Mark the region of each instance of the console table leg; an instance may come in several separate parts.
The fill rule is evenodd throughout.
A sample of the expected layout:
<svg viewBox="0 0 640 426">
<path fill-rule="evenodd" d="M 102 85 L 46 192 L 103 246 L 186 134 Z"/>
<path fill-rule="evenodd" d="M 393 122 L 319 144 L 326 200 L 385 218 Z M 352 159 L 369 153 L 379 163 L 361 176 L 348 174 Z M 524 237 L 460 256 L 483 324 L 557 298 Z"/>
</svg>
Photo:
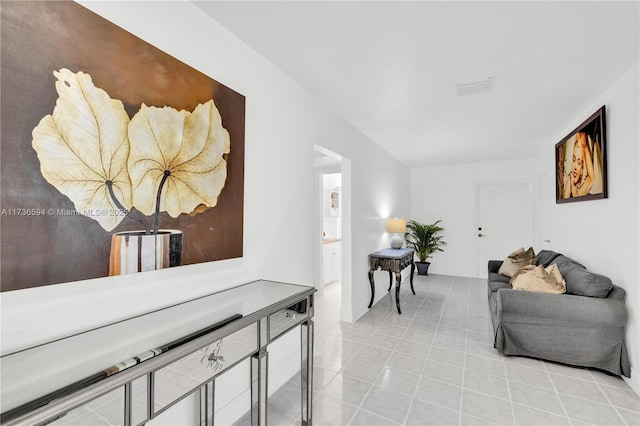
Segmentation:
<svg viewBox="0 0 640 426">
<path fill-rule="evenodd" d="M 312 423 L 312 409 L 313 387 L 313 352 L 314 330 L 314 324 L 312 320 L 308 320 L 301 325 L 301 413 L 301 426 L 310 426 Z"/>
<path fill-rule="evenodd" d="M 375 291 L 374 280 L 373 274 L 374 276 L 374 271 L 372 270 L 371 269 L 368 273 L 369 280 L 371 289 L 371 298 L 368 308 L 371 308 L 374 300 Z"/>
<path fill-rule="evenodd" d="M 412 291 L 414 295 L 416 294 L 413 285 L 413 278 L 415 267 L 415 265 L 413 261 L 412 261 L 411 265 L 410 276 L 410 286 Z"/>
<path fill-rule="evenodd" d="M 393 281 L 393 274 L 391 269 L 388 270 L 389 276 L 389 286 L 388 291 L 390 291 L 392 287 Z"/>
<path fill-rule="evenodd" d="M 397 309 L 399 314 L 401 314 L 400 303 L 400 290 L 401 276 L 401 272 L 396 272 L 396 303 Z"/>
<path fill-rule="evenodd" d="M 132 422 L 132 408 L 133 404 L 132 399 L 132 382 L 125 383 L 124 390 L 124 426 L 131 426 Z"/>
<path fill-rule="evenodd" d="M 267 350 L 263 348 L 256 354 L 251 357 L 251 426 L 267 426 L 267 392 L 268 356 Z"/>
<path fill-rule="evenodd" d="M 153 372 L 148 373 L 147 378 L 147 419 L 153 418 L 155 411 L 155 372 L 151 371 Z"/>
<path fill-rule="evenodd" d="M 215 389 L 215 381 L 211 381 L 201 387 L 199 392 L 200 394 L 200 419 L 199 426 L 214 426 L 214 411 Z"/>
</svg>

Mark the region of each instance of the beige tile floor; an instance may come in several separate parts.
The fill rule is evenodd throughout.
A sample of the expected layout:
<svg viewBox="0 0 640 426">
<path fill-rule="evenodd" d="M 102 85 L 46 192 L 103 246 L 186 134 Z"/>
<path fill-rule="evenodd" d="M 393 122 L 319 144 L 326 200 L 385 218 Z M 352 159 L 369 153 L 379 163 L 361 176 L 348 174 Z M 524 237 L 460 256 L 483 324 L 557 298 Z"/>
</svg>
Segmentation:
<svg viewBox="0 0 640 426">
<path fill-rule="evenodd" d="M 354 324 L 339 322 L 340 283 L 327 285 L 324 296 L 316 299 L 316 336 L 313 425 L 616 425 L 640 425 L 640 399 L 622 379 L 597 371 L 577 368 L 526 358 L 500 356 L 492 346 L 492 334 L 484 280 L 446 276 L 431 275 L 414 279 L 415 297 L 405 285 L 401 292 L 402 316 L 397 313 L 391 295 L 381 300 Z M 269 425 L 299 425 L 299 380 L 296 376 L 269 399 Z M 237 424 L 247 424 L 246 416 Z"/>
</svg>

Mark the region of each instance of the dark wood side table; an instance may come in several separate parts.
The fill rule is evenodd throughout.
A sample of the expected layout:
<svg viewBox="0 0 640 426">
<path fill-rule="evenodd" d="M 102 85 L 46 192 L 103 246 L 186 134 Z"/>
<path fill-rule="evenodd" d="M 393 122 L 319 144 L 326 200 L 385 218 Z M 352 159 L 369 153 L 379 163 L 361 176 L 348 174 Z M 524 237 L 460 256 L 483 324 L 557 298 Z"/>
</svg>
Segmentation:
<svg viewBox="0 0 640 426">
<path fill-rule="evenodd" d="M 399 295 L 401 280 L 401 271 L 408 266 L 411 266 L 410 280 L 411 290 L 415 296 L 415 292 L 413 286 L 413 276 L 415 268 L 414 260 L 414 249 L 397 249 L 387 248 L 368 255 L 370 269 L 368 275 L 371 288 L 371 299 L 368 308 L 371 308 L 374 301 L 375 292 L 374 277 L 374 271 L 378 269 L 389 271 L 389 291 L 391 290 L 393 279 L 392 275 L 395 273 L 396 279 L 396 304 L 399 315 L 401 313 Z"/>
</svg>

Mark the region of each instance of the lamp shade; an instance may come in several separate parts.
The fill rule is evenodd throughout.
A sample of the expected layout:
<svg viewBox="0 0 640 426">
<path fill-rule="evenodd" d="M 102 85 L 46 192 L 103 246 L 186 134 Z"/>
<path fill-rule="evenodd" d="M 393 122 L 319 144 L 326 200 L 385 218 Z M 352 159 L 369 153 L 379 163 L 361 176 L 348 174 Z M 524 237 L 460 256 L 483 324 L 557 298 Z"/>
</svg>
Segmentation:
<svg viewBox="0 0 640 426">
<path fill-rule="evenodd" d="M 387 219 L 386 224 L 386 231 L 390 233 L 400 233 L 404 234 L 406 231 L 406 220 L 401 218 L 395 218 L 391 219 Z"/>
</svg>

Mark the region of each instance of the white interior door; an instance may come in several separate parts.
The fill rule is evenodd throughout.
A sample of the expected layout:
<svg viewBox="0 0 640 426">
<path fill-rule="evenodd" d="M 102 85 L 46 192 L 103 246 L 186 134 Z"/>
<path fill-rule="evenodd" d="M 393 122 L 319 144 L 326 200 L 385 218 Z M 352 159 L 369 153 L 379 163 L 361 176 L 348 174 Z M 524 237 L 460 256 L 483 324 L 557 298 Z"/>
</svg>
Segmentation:
<svg viewBox="0 0 640 426">
<path fill-rule="evenodd" d="M 513 182 L 482 184 L 478 184 L 478 225 L 476 229 L 478 277 L 487 277 L 487 260 L 503 260 L 506 255 L 520 247 L 527 248 L 532 245 L 533 230 L 531 208 L 531 186 L 529 182 L 524 181 L 520 182 Z"/>
<path fill-rule="evenodd" d="M 539 240 L 540 249 L 552 250 L 551 233 L 551 206 L 553 206 L 555 198 L 554 175 L 552 172 L 547 172 L 539 177 L 539 181 L 538 185 L 539 189 L 539 198 L 538 202 L 540 214 Z"/>
</svg>

